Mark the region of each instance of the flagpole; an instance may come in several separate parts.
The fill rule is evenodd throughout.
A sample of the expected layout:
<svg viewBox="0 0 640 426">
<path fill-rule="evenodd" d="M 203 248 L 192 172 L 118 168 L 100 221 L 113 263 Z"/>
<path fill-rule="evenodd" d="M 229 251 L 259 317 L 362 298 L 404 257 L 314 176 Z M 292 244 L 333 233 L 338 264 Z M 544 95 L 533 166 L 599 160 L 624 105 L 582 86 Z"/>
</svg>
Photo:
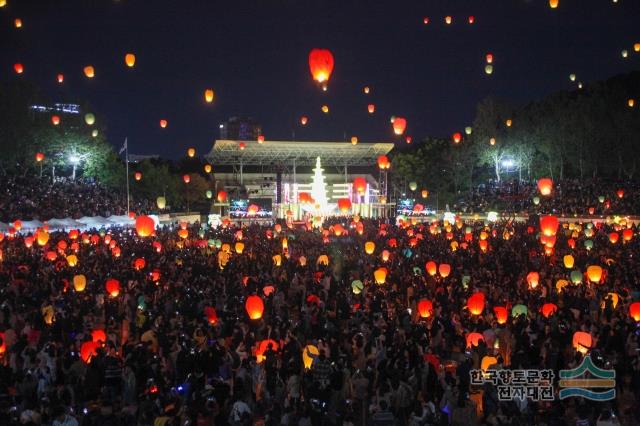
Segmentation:
<svg viewBox="0 0 640 426">
<path fill-rule="evenodd" d="M 130 200 L 129 179 L 129 170 L 128 149 L 128 142 L 126 137 L 125 139 L 125 150 L 126 172 L 126 179 L 127 201 L 127 215 L 129 214 L 130 210 Z"/>
</svg>

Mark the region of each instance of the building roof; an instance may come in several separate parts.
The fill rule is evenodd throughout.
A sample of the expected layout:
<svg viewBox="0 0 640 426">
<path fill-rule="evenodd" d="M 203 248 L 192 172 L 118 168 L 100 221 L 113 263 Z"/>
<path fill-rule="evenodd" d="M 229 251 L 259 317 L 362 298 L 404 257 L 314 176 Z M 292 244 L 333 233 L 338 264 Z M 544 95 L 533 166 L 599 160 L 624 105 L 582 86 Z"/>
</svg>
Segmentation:
<svg viewBox="0 0 640 426">
<path fill-rule="evenodd" d="M 239 165 L 241 160 L 243 165 L 266 165 L 273 164 L 292 165 L 295 160 L 296 166 L 314 165 L 316 157 L 320 157 L 323 166 L 370 166 L 376 164 L 378 156 L 387 154 L 394 147 L 394 143 L 360 143 L 353 145 L 348 142 L 289 141 L 265 141 L 262 145 L 255 141 L 216 140 L 212 149 L 206 156 L 214 165 Z M 244 142 L 245 148 L 240 151 L 239 144 Z"/>
</svg>

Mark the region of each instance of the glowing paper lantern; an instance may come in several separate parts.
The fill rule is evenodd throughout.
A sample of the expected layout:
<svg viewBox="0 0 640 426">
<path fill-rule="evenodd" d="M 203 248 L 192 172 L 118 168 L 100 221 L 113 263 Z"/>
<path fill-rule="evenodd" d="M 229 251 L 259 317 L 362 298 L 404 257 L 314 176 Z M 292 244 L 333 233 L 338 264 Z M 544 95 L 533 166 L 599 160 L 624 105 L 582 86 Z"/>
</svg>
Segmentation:
<svg viewBox="0 0 640 426">
<path fill-rule="evenodd" d="M 49 233 L 44 229 L 39 229 L 36 233 L 36 240 L 39 246 L 43 246 L 46 245 L 49 240 Z"/>
<path fill-rule="evenodd" d="M 105 284 L 106 292 L 112 297 L 116 297 L 119 295 L 120 291 L 120 282 L 117 280 L 113 278 L 108 278 Z"/>
<path fill-rule="evenodd" d="M 405 132 L 407 124 L 407 122 L 405 118 L 400 117 L 396 117 L 393 122 L 393 129 L 395 134 L 397 135 L 401 135 Z"/>
<path fill-rule="evenodd" d="M 387 262 L 389 260 L 390 256 L 390 252 L 387 250 L 383 250 L 381 254 L 381 257 L 384 262 Z"/>
<path fill-rule="evenodd" d="M 468 299 L 467 303 L 467 307 L 472 315 L 478 315 L 482 314 L 485 304 L 485 295 L 481 292 L 476 292 Z"/>
<path fill-rule="evenodd" d="M 438 270 L 439 273 L 442 278 L 444 278 L 448 277 L 451 271 L 451 267 L 449 264 L 443 263 L 439 265 Z"/>
<path fill-rule="evenodd" d="M 445 16 L 445 22 L 448 26 L 449 25 L 452 23 L 452 17 L 450 16 Z"/>
<path fill-rule="evenodd" d="M 424 189 L 421 192 L 422 199 L 423 198 L 428 198 L 429 192 L 428 190 Z"/>
<path fill-rule="evenodd" d="M 364 195 L 366 191 L 366 189 L 367 183 L 365 178 L 361 177 L 356 177 L 353 182 L 353 187 L 359 195 Z"/>
<path fill-rule="evenodd" d="M 161 128 L 166 128 L 168 124 L 168 121 L 165 119 L 161 119 L 159 122 Z"/>
<path fill-rule="evenodd" d="M 205 102 L 210 103 L 212 103 L 214 99 L 214 91 L 211 89 L 206 89 L 204 93 Z"/>
<path fill-rule="evenodd" d="M 563 257 L 563 261 L 565 268 L 569 269 L 573 268 L 575 261 L 573 256 L 571 255 L 566 255 Z"/>
<path fill-rule="evenodd" d="M 226 191 L 222 190 L 221 190 L 217 192 L 217 197 L 218 202 L 223 203 L 224 203 L 227 201 L 227 197 L 228 195 Z"/>
<path fill-rule="evenodd" d="M 609 240 L 612 244 L 616 244 L 618 242 L 619 238 L 619 234 L 617 232 L 613 232 L 609 234 Z"/>
<path fill-rule="evenodd" d="M 453 134 L 452 138 L 454 143 L 456 143 L 456 144 L 460 142 L 462 138 L 462 136 L 460 132 L 457 132 Z"/>
<path fill-rule="evenodd" d="M 133 67 L 135 66 L 136 58 L 135 54 L 129 53 L 128 52 L 125 56 L 125 64 L 129 67 Z"/>
<path fill-rule="evenodd" d="M 368 113 L 373 114 L 375 111 L 375 105 L 373 104 L 368 104 L 367 108 L 368 112 Z"/>
<path fill-rule="evenodd" d="M 86 286 L 86 278 L 84 275 L 80 274 L 79 275 L 75 275 L 73 278 L 73 286 L 76 292 L 82 292 L 85 290 Z"/>
<path fill-rule="evenodd" d="M 378 167 L 382 170 L 391 168 L 390 167 L 390 161 L 386 155 L 380 155 L 381 156 L 378 156 L 377 161 Z"/>
<path fill-rule="evenodd" d="M 550 303 L 545 303 L 541 308 L 541 312 L 544 317 L 547 318 L 557 312 L 558 308 L 556 304 Z"/>
<path fill-rule="evenodd" d="M 60 124 L 60 117 L 57 115 L 53 115 L 51 118 L 51 120 L 52 124 L 56 126 Z"/>
<path fill-rule="evenodd" d="M 257 142 L 260 144 L 264 143 L 265 139 L 264 135 L 259 135 L 257 138 Z"/>
<path fill-rule="evenodd" d="M 324 113 L 328 113 L 329 111 L 329 107 L 327 105 L 323 105 L 321 108 L 322 112 Z"/>
<path fill-rule="evenodd" d="M 498 306 L 493 308 L 496 319 L 496 320 L 498 324 L 505 324 L 508 318 L 508 310 L 504 307 Z"/>
<path fill-rule="evenodd" d="M 74 267 L 77 266 L 78 262 L 78 260 L 77 256 L 73 255 L 69 255 L 66 259 L 68 264 L 70 267 Z"/>
<path fill-rule="evenodd" d="M 43 153 L 39 152 L 37 154 L 36 152 L 35 158 L 36 162 L 41 162 L 45 159 L 45 155 Z"/>
<path fill-rule="evenodd" d="M 57 77 L 56 78 L 58 83 L 61 84 L 64 82 L 64 75 L 62 74 L 57 74 Z"/>
<path fill-rule="evenodd" d="M 22 74 L 24 72 L 24 68 L 22 64 L 21 63 L 17 63 L 15 64 L 14 65 L 14 71 L 18 74 Z"/>
<path fill-rule="evenodd" d="M 376 284 L 380 285 L 385 283 L 388 272 L 389 271 L 385 268 L 379 268 L 374 271 L 374 277 Z"/>
<path fill-rule="evenodd" d="M 245 304 L 245 308 L 248 314 L 250 319 L 255 320 L 262 318 L 263 313 L 264 309 L 264 305 L 263 301 L 258 295 L 253 295 L 248 297 Z"/>
<path fill-rule="evenodd" d="M 549 4 L 550 8 L 554 9 L 558 7 L 559 3 L 559 0 L 549 0 Z"/>
<path fill-rule="evenodd" d="M 152 235 L 155 231 L 155 222 L 150 216 L 141 215 L 136 218 L 135 226 L 138 237 L 147 237 Z"/>
<path fill-rule="evenodd" d="M 245 247 L 244 243 L 240 242 L 236 242 L 234 247 L 236 252 L 236 253 L 241 254 L 243 253 Z"/>
<path fill-rule="evenodd" d="M 430 276 L 435 276 L 437 272 L 437 264 L 433 261 L 427 261 L 425 265 L 425 269 Z"/>
<path fill-rule="evenodd" d="M 468 17 L 468 22 L 469 24 L 473 24 L 475 21 L 475 17 L 472 15 Z"/>
<path fill-rule="evenodd" d="M 493 54 L 489 53 L 487 54 L 486 55 L 486 62 L 487 64 L 491 64 L 493 61 Z"/>
<path fill-rule="evenodd" d="M 184 176 L 183 174 L 183 182 L 186 184 L 190 183 L 190 176 L 189 174 L 185 174 Z"/>
<path fill-rule="evenodd" d="M 432 314 L 433 309 L 433 305 L 431 301 L 424 299 L 423 299 L 418 302 L 417 307 L 418 313 L 421 318 L 429 318 Z"/>
<path fill-rule="evenodd" d="M 493 72 L 493 65 L 491 64 L 487 64 L 484 69 L 486 74 L 491 75 Z"/>
<path fill-rule="evenodd" d="M 409 184 L 409 188 L 411 191 L 415 191 L 417 188 L 417 183 L 415 181 L 411 181 Z"/>
<path fill-rule="evenodd" d="M 633 230 L 629 228 L 623 230 L 622 237 L 623 237 L 623 241 L 627 242 L 632 240 L 633 236 Z"/>
<path fill-rule="evenodd" d="M 266 359 L 264 355 L 267 350 L 271 347 L 272 351 L 277 351 L 279 347 L 277 341 L 270 339 L 265 339 L 259 343 L 255 353 L 256 357 L 256 362 L 259 364 Z"/>
<path fill-rule="evenodd" d="M 634 321 L 639 322 L 640 322 L 640 302 L 633 302 L 629 307 L 629 313 L 630 317 L 634 319 Z"/>
<path fill-rule="evenodd" d="M 212 166 L 209 164 L 205 164 L 204 169 L 205 173 L 211 173 L 212 171 Z"/>
<path fill-rule="evenodd" d="M 472 133 L 472 129 L 473 131 L 472 127 L 468 126 L 466 127 L 465 128 L 465 132 L 467 135 L 471 135 Z"/>
<path fill-rule="evenodd" d="M 183 239 L 187 239 L 189 235 L 189 233 L 187 229 L 179 229 L 177 233 L 180 238 Z"/>
<path fill-rule="evenodd" d="M 95 71 L 94 67 L 89 65 L 90 66 L 85 66 L 83 70 L 86 77 L 89 78 L 93 78 L 95 75 Z"/>
<path fill-rule="evenodd" d="M 187 153 L 188 157 L 193 158 L 195 156 L 196 152 L 195 148 L 189 148 L 187 151 Z"/>
<path fill-rule="evenodd" d="M 158 196 L 156 200 L 157 207 L 160 209 L 164 209 L 166 206 L 166 198 L 163 196 Z"/>
<path fill-rule="evenodd" d="M 352 292 L 357 295 L 361 293 L 364 287 L 362 281 L 358 280 L 353 280 L 351 284 Z"/>
<path fill-rule="evenodd" d="M 543 235 L 548 236 L 554 236 L 556 235 L 559 224 L 558 218 L 556 216 L 548 215 L 540 218 L 540 227 Z"/>
<path fill-rule="evenodd" d="M 585 332 L 579 331 L 574 333 L 572 340 L 572 345 L 574 349 L 581 353 L 585 354 L 592 348 L 593 340 L 591 334 Z"/>
<path fill-rule="evenodd" d="M 487 355 L 482 358 L 481 363 L 481 369 L 483 372 L 487 372 L 491 366 L 496 365 L 498 364 L 498 360 L 496 357 L 490 356 Z"/>
<path fill-rule="evenodd" d="M 576 270 L 575 270 L 571 272 L 570 277 L 571 282 L 575 284 L 580 284 L 582 281 L 582 274 L 580 271 Z"/>
<path fill-rule="evenodd" d="M 138 271 L 142 270 L 146 266 L 146 262 L 144 258 L 136 258 L 133 263 L 133 268 Z"/>
<path fill-rule="evenodd" d="M 95 329 L 91 332 L 92 340 L 93 342 L 99 344 L 103 344 L 107 342 L 107 337 L 105 331 L 101 329 Z"/>
<path fill-rule="evenodd" d="M 210 306 L 206 306 L 204 309 L 204 314 L 207 319 L 208 323 L 213 325 L 214 324 L 218 321 L 218 317 L 215 308 Z"/>
<path fill-rule="evenodd" d="M 371 241 L 367 241 L 369 242 L 366 242 L 364 248 L 366 253 L 370 255 L 374 253 L 375 249 L 375 243 Z"/>
<path fill-rule="evenodd" d="M 82 344 L 80 351 L 80 357 L 84 363 L 90 363 L 93 356 L 97 356 L 97 350 L 99 346 L 96 342 L 91 341 L 87 341 Z"/>
<path fill-rule="evenodd" d="M 480 341 L 484 341 L 484 337 L 481 333 L 475 332 L 471 332 L 473 333 L 468 333 L 466 337 L 466 346 L 467 348 L 476 347 L 479 345 Z"/>
<path fill-rule="evenodd" d="M 551 194 L 553 187 L 553 181 L 549 178 L 543 178 L 539 179 L 537 184 L 540 194 L 544 196 L 547 196 Z"/>
<path fill-rule="evenodd" d="M 15 20 L 14 18 L 14 25 L 16 29 L 22 28 L 23 24 L 22 20 L 20 18 L 16 18 Z"/>
<path fill-rule="evenodd" d="M 313 363 L 313 359 L 317 357 L 319 355 L 319 351 L 317 347 L 313 345 L 308 345 L 303 349 L 302 353 L 302 357 L 304 366 L 307 370 L 311 368 Z"/>
<path fill-rule="evenodd" d="M 356 136 L 352 136 L 351 139 L 351 141 L 352 145 L 356 145 L 358 142 L 358 138 Z"/>
<path fill-rule="evenodd" d="M 323 83 L 329 80 L 334 67 L 334 59 L 332 53 L 327 49 L 312 49 L 309 55 L 309 68 L 313 79 L 319 83 Z"/>
<path fill-rule="evenodd" d="M 533 289 L 537 287 L 539 283 L 539 276 L 538 272 L 530 272 L 529 274 L 528 272 L 526 279 L 529 286 L 529 287 Z"/>
<path fill-rule="evenodd" d="M 587 276 L 589 280 L 593 283 L 598 283 L 601 281 L 603 274 L 603 270 L 600 266 L 596 265 L 592 265 L 587 267 Z"/>
</svg>

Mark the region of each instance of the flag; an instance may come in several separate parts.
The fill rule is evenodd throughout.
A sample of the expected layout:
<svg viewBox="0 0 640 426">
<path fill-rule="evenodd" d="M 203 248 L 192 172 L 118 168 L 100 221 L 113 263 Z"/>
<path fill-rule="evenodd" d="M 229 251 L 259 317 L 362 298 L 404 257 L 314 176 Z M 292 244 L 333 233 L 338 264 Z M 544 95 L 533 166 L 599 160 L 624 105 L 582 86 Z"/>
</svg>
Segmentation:
<svg viewBox="0 0 640 426">
<path fill-rule="evenodd" d="M 119 151 L 118 154 L 122 154 L 124 151 L 128 149 L 128 146 L 127 139 L 126 137 L 123 145 Z"/>
</svg>

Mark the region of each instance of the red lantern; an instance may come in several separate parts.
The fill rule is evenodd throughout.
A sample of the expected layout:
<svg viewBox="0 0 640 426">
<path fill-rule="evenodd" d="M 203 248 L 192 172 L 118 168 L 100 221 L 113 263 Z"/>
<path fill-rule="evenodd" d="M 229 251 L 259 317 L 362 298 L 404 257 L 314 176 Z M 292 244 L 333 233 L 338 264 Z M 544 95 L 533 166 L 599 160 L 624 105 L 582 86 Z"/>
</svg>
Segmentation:
<svg viewBox="0 0 640 426">
<path fill-rule="evenodd" d="M 352 205 L 351 201 L 347 198 L 342 198 L 337 200 L 339 201 L 337 202 L 340 212 L 345 213 L 349 213 L 351 210 Z"/>
<path fill-rule="evenodd" d="M 39 152 L 37 152 L 35 158 L 37 162 L 41 162 L 45 159 L 45 155 L 43 153 Z"/>
<path fill-rule="evenodd" d="M 64 75 L 62 74 L 58 74 L 57 77 L 57 81 L 60 85 L 61 84 L 64 82 Z"/>
<path fill-rule="evenodd" d="M 239 148 L 240 150 L 244 150 L 246 146 L 247 145 L 243 142 L 240 142 L 239 144 Z"/>
<path fill-rule="evenodd" d="M 269 339 L 265 339 L 259 343 L 255 353 L 257 363 L 260 364 L 265 359 L 264 354 L 268 350 L 270 346 L 273 351 L 277 351 L 279 346 L 275 340 Z"/>
<path fill-rule="evenodd" d="M 592 336 L 586 332 L 579 331 L 574 333 L 572 341 L 573 347 L 578 351 L 585 354 L 591 349 L 593 342 Z"/>
<path fill-rule="evenodd" d="M 553 183 L 552 179 L 548 178 L 540 178 L 537 183 L 538 189 L 541 195 L 546 196 L 550 195 L 553 189 Z"/>
<path fill-rule="evenodd" d="M 469 24 L 473 24 L 475 21 L 475 17 L 472 15 L 468 17 L 468 22 Z"/>
<path fill-rule="evenodd" d="M 134 177 L 136 181 L 140 181 L 142 178 L 142 173 L 140 172 L 136 172 L 134 175 Z"/>
<path fill-rule="evenodd" d="M 559 225 L 559 221 L 557 217 L 550 215 L 540 217 L 540 227 L 543 235 L 548 236 L 555 236 Z"/>
<path fill-rule="evenodd" d="M 105 331 L 101 329 L 94 329 L 91 334 L 93 342 L 98 344 L 102 343 L 103 344 L 107 342 L 107 337 Z"/>
<path fill-rule="evenodd" d="M 636 322 L 640 322 L 640 302 L 633 302 L 629 307 L 629 314 Z"/>
<path fill-rule="evenodd" d="M 98 343 L 91 341 L 87 341 L 82 344 L 80 351 L 80 357 L 83 362 L 87 363 L 87 364 L 91 362 L 92 357 L 97 355 L 97 350 L 99 346 Z"/>
<path fill-rule="evenodd" d="M 146 262 L 144 258 L 138 258 L 134 260 L 133 265 L 134 269 L 138 271 L 142 270 L 146 266 Z"/>
<path fill-rule="evenodd" d="M 623 231 L 622 233 L 623 241 L 627 242 L 631 240 L 633 237 L 633 230 L 629 228 L 628 228 L 624 230 Z"/>
<path fill-rule="evenodd" d="M 445 278 L 449 276 L 451 270 L 451 266 L 449 264 L 443 263 L 439 265 L 438 270 L 439 273 L 442 278 Z"/>
<path fill-rule="evenodd" d="M 328 82 L 334 67 L 334 59 L 332 53 L 326 49 L 312 49 L 309 55 L 309 64 L 310 72 L 314 80 L 320 83 Z"/>
<path fill-rule="evenodd" d="M 24 72 L 24 68 L 22 64 L 21 63 L 17 63 L 15 64 L 14 65 L 14 71 L 18 74 L 22 74 Z"/>
<path fill-rule="evenodd" d="M 433 261 L 427 261 L 425 265 L 425 269 L 430 276 L 435 276 L 435 275 L 437 272 L 437 264 Z"/>
<path fill-rule="evenodd" d="M 558 309 L 557 305 L 556 305 L 552 303 L 545 303 L 541 308 L 541 312 L 544 317 L 547 318 L 555 313 Z"/>
<path fill-rule="evenodd" d="M 211 325 L 215 324 L 218 320 L 217 314 L 215 308 L 214 308 L 210 306 L 206 306 L 204 309 L 204 315 L 206 316 L 207 320 Z"/>
<path fill-rule="evenodd" d="M 493 308 L 494 312 L 498 324 L 505 324 L 508 318 L 508 311 L 506 307 L 498 306 Z"/>
<path fill-rule="evenodd" d="M 222 190 L 220 190 L 217 194 L 217 198 L 218 202 L 223 203 L 224 203 L 227 201 L 227 197 L 228 195 L 226 191 Z"/>
<path fill-rule="evenodd" d="M 613 232 L 609 234 L 609 240 L 612 244 L 616 244 L 618 242 L 619 238 L 619 234 L 617 232 Z"/>
<path fill-rule="evenodd" d="M 265 140 L 265 139 L 264 135 L 259 135 L 257 138 L 257 142 L 260 144 L 262 144 Z"/>
<path fill-rule="evenodd" d="M 356 177 L 353 182 L 353 187 L 359 195 L 364 195 L 366 191 L 367 183 L 365 178 L 361 177 Z"/>
<path fill-rule="evenodd" d="M 160 122 L 160 127 L 162 128 L 166 128 L 168 124 L 168 121 L 165 119 L 161 119 Z"/>
<path fill-rule="evenodd" d="M 184 176 L 183 174 L 183 180 L 185 184 L 191 183 L 190 182 L 191 179 L 189 174 L 185 174 Z"/>
<path fill-rule="evenodd" d="M 484 337 L 481 333 L 475 332 L 471 332 L 473 333 L 468 333 L 466 337 L 466 346 L 467 348 L 476 347 L 479 345 L 480 341 L 484 341 Z"/>
<path fill-rule="evenodd" d="M 460 132 L 457 132 L 453 134 L 452 138 L 454 143 L 456 143 L 456 144 L 460 142 L 462 138 L 462 136 Z"/>
<path fill-rule="evenodd" d="M 308 120 L 309 119 L 305 116 L 302 116 L 300 120 L 300 121 L 303 126 L 307 124 Z"/>
<path fill-rule="evenodd" d="M 491 53 L 487 53 L 489 54 L 486 54 L 486 61 L 489 65 L 490 64 L 493 62 L 493 55 Z"/>
<path fill-rule="evenodd" d="M 54 115 L 51 117 L 51 121 L 54 126 L 56 126 L 60 124 L 60 117 L 58 115 Z"/>
<path fill-rule="evenodd" d="M 112 297 L 116 297 L 119 295 L 120 291 L 120 282 L 115 279 L 111 278 L 106 281 L 105 286 L 107 293 Z"/>
<path fill-rule="evenodd" d="M 138 236 L 141 237 L 147 237 L 153 235 L 155 231 L 155 222 L 150 216 L 141 215 L 136 218 L 135 228 Z"/>
<path fill-rule="evenodd" d="M 370 114 L 373 114 L 375 111 L 375 105 L 373 104 L 368 104 L 367 109 Z"/>
<path fill-rule="evenodd" d="M 483 312 L 485 303 L 485 295 L 481 292 L 476 292 L 470 297 L 467 302 L 467 306 L 469 310 L 472 315 L 479 315 Z"/>
<path fill-rule="evenodd" d="M 433 309 L 433 305 L 431 301 L 424 299 L 423 299 L 418 302 L 417 309 L 419 314 L 421 318 L 429 318 L 432 314 Z"/>
<path fill-rule="evenodd" d="M 245 304 L 245 308 L 248 314 L 250 319 L 255 320 L 262 318 L 263 313 L 264 309 L 264 305 L 263 301 L 258 295 L 253 295 L 248 297 Z"/>
<path fill-rule="evenodd" d="M 407 122 L 405 118 L 400 117 L 396 117 L 393 122 L 393 129 L 395 134 L 397 135 L 401 135 L 405 132 L 407 124 Z"/>
<path fill-rule="evenodd" d="M 386 155 L 382 155 L 377 158 L 377 162 L 378 166 L 381 170 L 388 169 L 390 168 L 390 162 L 387 156 Z"/>
<path fill-rule="evenodd" d="M 616 193 L 618 197 L 619 199 L 620 197 L 620 199 L 624 197 L 624 189 L 620 188 L 621 189 L 618 189 Z"/>
<path fill-rule="evenodd" d="M 529 287 L 533 289 L 537 287 L 539 283 L 539 276 L 538 272 L 529 272 L 526 278 Z"/>
</svg>

